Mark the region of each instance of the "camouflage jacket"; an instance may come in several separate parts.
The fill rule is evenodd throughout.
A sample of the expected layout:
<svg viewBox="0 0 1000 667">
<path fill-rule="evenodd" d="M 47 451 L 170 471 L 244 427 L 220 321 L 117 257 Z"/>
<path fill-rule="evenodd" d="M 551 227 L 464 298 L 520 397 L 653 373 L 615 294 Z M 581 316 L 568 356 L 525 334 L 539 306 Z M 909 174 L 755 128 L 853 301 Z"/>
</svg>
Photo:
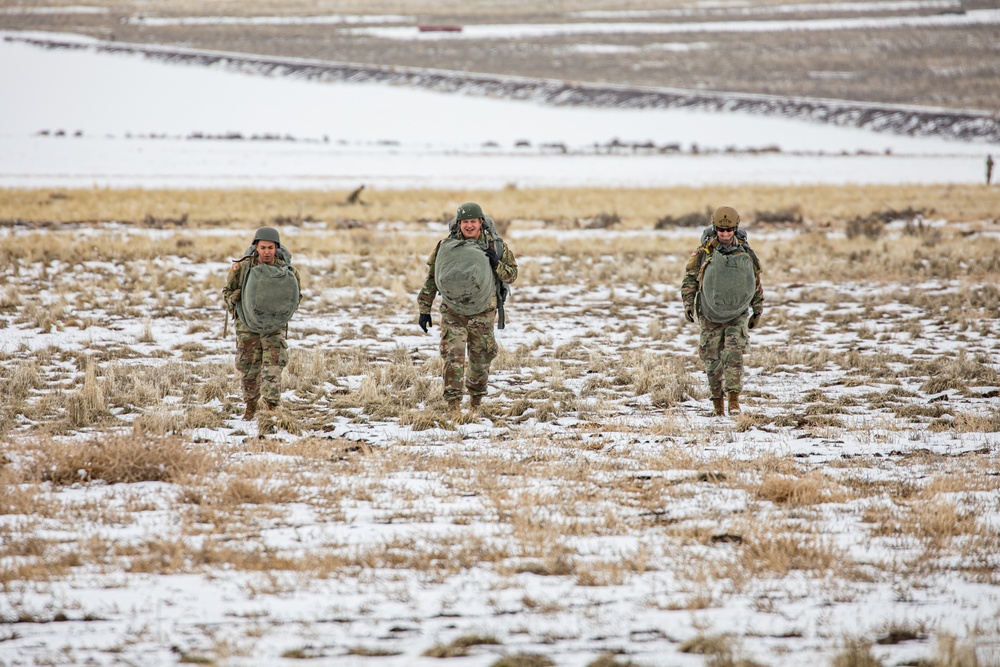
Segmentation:
<svg viewBox="0 0 1000 667">
<path fill-rule="evenodd" d="M 697 295 L 701 287 L 701 281 L 706 260 L 720 245 L 717 237 L 712 236 L 708 242 L 702 245 L 692 253 L 687 264 L 681 288 L 681 294 L 686 309 L 694 310 Z M 760 312 L 763 307 L 764 297 L 760 276 L 761 268 L 757 256 L 747 243 L 734 237 L 730 252 L 737 253 L 744 252 L 750 255 L 754 268 L 756 289 L 750 304 L 754 312 Z"/>
<path fill-rule="evenodd" d="M 435 263 L 440 243 L 439 241 L 427 262 L 428 272 L 424 284 L 418 296 L 419 314 L 430 314 L 434 300 L 438 292 L 435 277 Z M 518 268 L 515 257 L 505 242 L 502 242 L 502 251 L 499 263 L 494 273 L 503 283 L 510 284 L 516 280 L 518 273 Z M 476 242 L 485 250 L 488 243 L 487 234 L 481 233 Z M 497 307 L 495 293 L 491 301 L 491 310 Z"/>
<path fill-rule="evenodd" d="M 256 254 L 233 261 L 231 270 L 228 275 L 226 284 L 222 291 L 225 307 L 236 323 L 237 331 L 245 330 L 244 326 L 236 315 L 235 305 L 241 299 L 241 289 L 247 274 L 251 267 L 260 263 Z M 299 301 L 301 304 L 302 296 L 301 279 L 296 267 L 291 267 L 299 286 Z M 285 265 L 284 261 L 276 258 L 275 263 L 281 266 Z"/>
</svg>

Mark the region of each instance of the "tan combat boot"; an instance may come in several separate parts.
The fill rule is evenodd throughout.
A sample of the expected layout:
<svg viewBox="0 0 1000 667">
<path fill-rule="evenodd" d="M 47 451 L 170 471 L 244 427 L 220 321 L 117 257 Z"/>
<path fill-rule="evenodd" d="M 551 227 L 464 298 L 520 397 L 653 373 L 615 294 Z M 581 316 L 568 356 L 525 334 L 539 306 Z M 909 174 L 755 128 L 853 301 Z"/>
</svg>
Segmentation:
<svg viewBox="0 0 1000 667">
<path fill-rule="evenodd" d="M 246 401 L 246 408 L 244 413 L 241 420 L 247 421 L 251 420 L 256 413 L 258 405 L 258 399 L 254 399 Z"/>
<path fill-rule="evenodd" d="M 718 396 L 712 396 L 713 406 L 713 414 L 716 416 L 724 416 L 725 413 L 724 398 L 721 394 Z"/>
<path fill-rule="evenodd" d="M 731 416 L 735 415 L 739 415 L 741 412 L 741 407 L 739 401 L 739 392 L 730 391 L 728 395 L 729 407 L 729 413 Z"/>
</svg>

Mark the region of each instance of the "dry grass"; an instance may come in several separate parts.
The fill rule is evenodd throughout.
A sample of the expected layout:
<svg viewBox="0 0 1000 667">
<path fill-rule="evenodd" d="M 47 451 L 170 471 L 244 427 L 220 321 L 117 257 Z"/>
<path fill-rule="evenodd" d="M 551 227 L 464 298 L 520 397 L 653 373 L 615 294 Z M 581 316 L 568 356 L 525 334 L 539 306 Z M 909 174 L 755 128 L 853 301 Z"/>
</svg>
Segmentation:
<svg viewBox="0 0 1000 667">
<path fill-rule="evenodd" d="M 447 220 L 462 201 L 482 201 L 493 218 L 504 221 L 537 220 L 540 211 L 551 224 L 573 227 L 576 221 L 610 210 L 621 216 L 623 227 L 651 229 L 665 214 L 677 216 L 712 208 L 719 202 L 748 202 L 740 209 L 751 229 L 755 221 L 750 208 L 767 211 L 794 207 L 801 211 L 805 227 L 847 223 L 856 217 L 887 209 L 906 210 L 917 200 L 941 218 L 956 221 L 992 220 L 1000 205 L 1000 191 L 973 186 L 899 185 L 775 186 L 757 185 L 658 188 L 650 189 L 564 188 L 506 189 L 498 191 L 403 190 L 365 190 L 370 206 L 346 208 L 339 205 L 348 193 L 335 191 L 214 190 L 88 189 L 0 189 L 0 221 L 52 222 L 117 220 L 143 226 L 148 215 L 155 219 L 187 217 L 184 227 L 251 227 L 258 224 L 278 224 L 283 228 L 307 217 L 334 226 L 345 218 L 369 224 L 383 220 L 414 222 Z M 29 250 L 9 246 L 0 251 L 0 260 L 39 258 Z M 131 248 L 127 255 L 153 257 L 164 248 L 151 241 L 138 248 Z M 120 257 L 122 248 L 114 243 L 97 251 L 110 257 Z M 176 249 L 201 254 L 198 245 Z M 89 255 L 93 248 L 75 250 Z"/>
<path fill-rule="evenodd" d="M 190 475 L 203 476 L 213 469 L 214 455 L 177 437 L 134 438 L 130 436 L 109 434 L 95 437 L 82 442 L 48 439 L 26 443 L 24 452 L 29 462 L 23 466 L 21 481 L 29 483 L 49 482 L 56 485 L 70 485 L 99 480 L 108 484 L 125 484 L 147 481 L 177 482 Z"/>
<path fill-rule="evenodd" d="M 658 577 L 674 577 L 668 591 L 652 593 L 641 603 L 665 613 L 708 613 L 751 596 L 763 612 L 782 608 L 769 592 L 801 579 L 829 605 L 855 603 L 862 587 L 893 584 L 904 598 L 935 577 L 996 587 L 997 538 L 991 522 L 999 487 L 989 444 L 998 428 L 995 311 L 1000 249 L 983 224 L 946 224 L 931 248 L 920 236 L 887 230 L 876 245 L 804 222 L 802 232 L 752 236 L 767 269 L 768 311 L 747 355 L 746 412 L 736 419 L 710 419 L 694 329 L 682 322 L 676 290 L 696 231 L 577 235 L 574 218 L 584 209 L 561 212 L 558 220 L 514 219 L 509 230 L 522 267 L 484 410 L 453 415 L 443 406 L 436 337 L 423 338 L 409 316 L 435 234 L 413 219 L 387 224 L 394 241 L 376 224 L 330 233 L 333 222 L 285 229 L 308 284 L 307 299 L 293 322 L 281 409 L 246 425 L 230 341 L 220 337 L 218 293 L 229 255 L 241 251 L 250 223 L 215 225 L 190 217 L 188 227 L 157 232 L 157 245 L 141 229 L 92 225 L 95 249 L 86 260 L 68 230 L 17 228 L 18 242 L 0 250 L 20 270 L 0 298 L 0 322 L 9 330 L 61 331 L 79 343 L 6 349 L 1 353 L 0 588 L 66 579 L 88 569 L 101 575 L 238 572 L 257 596 L 288 594 L 323 579 L 415 578 L 426 586 L 449 585 L 460 575 L 494 575 L 508 587 L 531 575 L 600 597 Z M 303 515 L 328 528 L 364 522 L 385 538 L 358 542 L 300 534 L 301 545 L 274 547 L 265 532 L 297 531 Z M 137 531 L 134 542 L 89 536 L 62 543 L 46 536 L 82 525 Z M 554 619 L 577 611 L 573 601 L 522 595 L 524 610 Z M 704 655 L 717 667 L 753 664 L 732 645 Z M 305 657 L 330 654 L 305 641 L 288 649 Z M 142 528 L 152 512 L 171 530 L 154 535 Z M 538 193 L 502 193 L 518 205 L 535 206 Z M 216 657 L 240 647 L 222 646 L 189 654 Z M 154 278 L 156 262 L 178 275 Z M 45 275 L 53 262 L 76 268 Z M 646 226 L 639 213 L 621 225 Z M 110 207 L 124 193 L 103 192 Z"/>
</svg>

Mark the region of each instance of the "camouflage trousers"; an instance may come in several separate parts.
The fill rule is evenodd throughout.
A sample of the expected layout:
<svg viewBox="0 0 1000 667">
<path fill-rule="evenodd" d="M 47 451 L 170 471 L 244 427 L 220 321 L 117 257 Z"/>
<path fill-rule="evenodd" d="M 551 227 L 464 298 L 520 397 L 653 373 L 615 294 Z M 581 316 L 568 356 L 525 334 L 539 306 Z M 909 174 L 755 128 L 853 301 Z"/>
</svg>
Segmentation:
<svg viewBox="0 0 1000 667">
<path fill-rule="evenodd" d="M 699 356 L 703 363 L 708 378 L 709 388 L 713 397 L 723 396 L 723 392 L 742 392 L 743 355 L 749 343 L 748 322 L 748 315 L 744 314 L 727 323 L 719 324 L 708 321 L 704 317 L 700 317 L 701 331 L 699 346 Z"/>
<path fill-rule="evenodd" d="M 281 389 L 281 375 L 288 362 L 288 350 L 284 330 L 263 336 L 251 332 L 237 330 L 237 345 L 236 368 L 241 373 L 244 398 L 248 403 L 263 397 L 265 401 L 276 404 L 280 401 Z"/>
<path fill-rule="evenodd" d="M 444 365 L 443 375 L 444 385 L 443 395 L 446 401 L 460 399 L 463 394 L 463 379 L 465 388 L 471 396 L 483 396 L 487 394 L 487 385 L 490 366 L 498 351 L 498 347 L 494 337 L 494 323 L 497 311 L 495 309 L 471 316 L 459 315 L 442 304 L 441 311 L 441 331 L 440 352 Z M 468 372 L 466 377 L 466 350 L 468 350 Z"/>
</svg>

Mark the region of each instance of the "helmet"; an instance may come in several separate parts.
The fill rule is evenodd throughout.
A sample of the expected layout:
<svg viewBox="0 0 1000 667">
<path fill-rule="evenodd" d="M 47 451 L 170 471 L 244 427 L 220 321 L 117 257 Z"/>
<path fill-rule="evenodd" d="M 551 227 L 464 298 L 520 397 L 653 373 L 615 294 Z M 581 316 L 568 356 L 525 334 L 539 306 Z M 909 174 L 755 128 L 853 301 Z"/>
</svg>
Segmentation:
<svg viewBox="0 0 1000 667">
<path fill-rule="evenodd" d="M 475 203 L 469 202 L 458 207 L 456 218 L 459 221 L 470 219 L 483 218 L 485 217 L 481 206 Z"/>
<path fill-rule="evenodd" d="M 733 208 L 729 206 L 719 206 L 712 215 L 711 220 L 713 227 L 737 227 L 740 221 L 740 217 L 737 211 Z"/>
<path fill-rule="evenodd" d="M 274 242 L 280 248 L 280 239 L 279 232 L 275 229 L 271 227 L 261 227 L 256 232 L 252 242 L 252 245 L 256 246 L 257 242 L 262 240 Z"/>
</svg>

